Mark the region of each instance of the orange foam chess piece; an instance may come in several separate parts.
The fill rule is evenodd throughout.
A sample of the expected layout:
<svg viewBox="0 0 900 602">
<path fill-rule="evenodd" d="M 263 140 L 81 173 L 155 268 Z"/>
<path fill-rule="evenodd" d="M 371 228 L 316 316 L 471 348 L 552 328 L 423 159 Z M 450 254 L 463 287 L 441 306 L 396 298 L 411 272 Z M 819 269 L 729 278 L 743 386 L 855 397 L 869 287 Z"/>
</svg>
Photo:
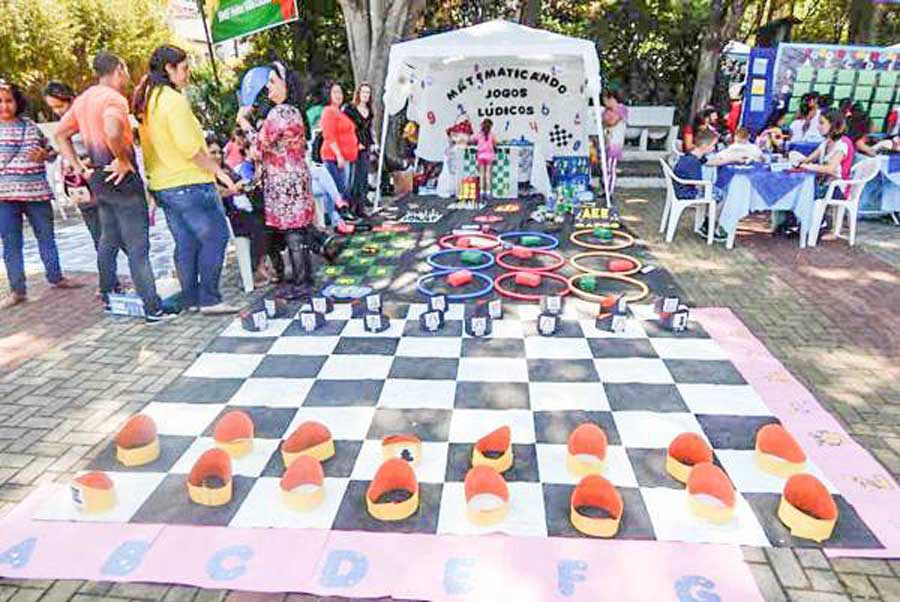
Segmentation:
<svg viewBox="0 0 900 602">
<path fill-rule="evenodd" d="M 472 460 L 472 466 L 484 465 L 492 468 L 499 473 L 503 473 L 513 465 L 514 458 L 511 443 L 511 429 L 507 426 L 503 426 L 486 435 L 477 441 L 473 447 Z"/>
<path fill-rule="evenodd" d="M 382 453 L 384 461 L 394 458 L 399 458 L 408 462 L 414 466 L 417 465 L 422 453 L 422 445 L 421 441 L 417 436 L 410 434 L 397 434 L 384 437 L 382 441 Z"/>
<path fill-rule="evenodd" d="M 317 459 L 311 456 L 299 456 L 293 461 L 284 474 L 280 482 L 283 503 L 294 510 L 304 512 L 317 508 L 325 499 L 324 474 L 321 464 Z"/>
<path fill-rule="evenodd" d="M 463 236 L 456 239 L 454 246 L 461 248 L 473 248 L 473 242 L 471 238 Z"/>
<path fill-rule="evenodd" d="M 522 246 L 514 246 L 511 251 L 511 255 L 519 259 L 526 260 L 532 258 L 534 254 L 532 250 Z"/>
<path fill-rule="evenodd" d="M 107 474 L 101 471 L 92 471 L 76 477 L 71 484 L 71 492 L 73 501 L 83 512 L 92 514 L 106 511 L 112 508 L 115 503 L 114 483 Z"/>
<path fill-rule="evenodd" d="M 480 465 L 470 469 L 466 475 L 464 484 L 467 507 L 467 516 L 470 522 L 479 526 L 489 526 L 501 522 L 507 514 L 509 498 L 508 486 L 502 476 L 496 471 L 488 466 Z"/>
<path fill-rule="evenodd" d="M 791 434 L 781 424 L 769 424 L 760 428 L 756 435 L 755 459 L 759 468 L 766 472 L 782 478 L 786 478 L 804 471 L 806 466 L 806 454 Z"/>
<path fill-rule="evenodd" d="M 606 435 L 602 428 L 592 423 L 583 423 L 571 432 L 568 440 L 566 466 L 570 473 L 577 477 L 583 477 L 592 474 L 603 474 L 608 444 Z"/>
<path fill-rule="evenodd" d="M 245 411 L 235 410 L 223 415 L 215 425 L 214 434 L 214 439 L 217 447 L 221 448 L 234 458 L 242 457 L 252 450 L 254 431 L 254 426 L 251 418 Z"/>
<path fill-rule="evenodd" d="M 399 521 L 407 518 L 417 511 L 419 500 L 419 487 L 414 470 L 406 461 L 398 458 L 394 458 L 384 462 L 377 471 L 366 493 L 366 503 L 369 514 L 375 519 L 385 521 Z M 396 501 L 389 499 L 382 499 L 382 495 L 389 498 L 392 493 L 401 493 L 403 498 Z"/>
<path fill-rule="evenodd" d="M 827 540 L 832 534 L 838 518 L 838 508 L 833 498 L 823 483 L 811 474 L 797 474 L 790 477 L 786 482 L 778 510 L 778 517 L 790 529 L 793 536 L 821 542 Z"/>
<path fill-rule="evenodd" d="M 617 302 L 617 297 L 607 295 L 601 298 L 600 303 L 600 307 L 601 313 L 610 313 L 615 306 Z"/>
<path fill-rule="evenodd" d="M 675 437 L 669 445 L 666 460 L 666 470 L 669 475 L 682 483 L 686 483 L 693 467 L 698 464 L 712 462 L 713 458 L 712 450 L 705 440 L 699 435 L 695 433 L 686 432 Z"/>
<path fill-rule="evenodd" d="M 215 448 L 205 451 L 197 460 L 188 475 L 187 484 L 188 491 L 191 501 L 206 506 L 220 506 L 228 503 L 232 497 L 233 486 L 231 456 L 224 449 Z"/>
<path fill-rule="evenodd" d="M 598 474 L 585 476 L 574 489 L 570 501 L 570 521 L 577 530 L 587 535 L 598 537 L 613 537 L 618 531 L 624 507 L 621 496 L 611 482 Z M 586 509 L 601 509 L 608 517 L 593 517 L 586 514 Z"/>
<path fill-rule="evenodd" d="M 733 515 L 736 502 L 734 489 L 730 480 L 724 471 L 710 462 L 705 462 L 693 466 L 687 481 L 687 491 L 689 498 L 689 504 L 693 513 L 701 518 L 717 524 L 723 524 L 729 522 Z"/>
<path fill-rule="evenodd" d="M 468 270 L 462 269 L 451 272 L 447 277 L 446 275 L 446 280 L 449 285 L 454 288 L 462 286 L 471 282 L 473 278 L 472 272 Z"/>
<path fill-rule="evenodd" d="M 159 456 L 160 450 L 157 427 L 153 419 L 145 414 L 136 414 L 129 419 L 117 434 L 115 439 L 117 460 L 125 466 L 141 466 L 155 461 Z"/>
<path fill-rule="evenodd" d="M 530 272 L 517 272 L 514 278 L 515 284 L 532 288 L 538 287 L 541 283 L 542 279 L 540 273 Z"/>
<path fill-rule="evenodd" d="M 635 265 L 632 261 L 624 259 L 611 259 L 607 264 L 608 270 L 611 272 L 625 272 L 634 269 Z"/>
<path fill-rule="evenodd" d="M 289 467 L 295 459 L 302 455 L 310 456 L 322 462 L 334 456 L 335 450 L 331 432 L 325 425 L 315 421 L 307 421 L 300 424 L 288 438 L 282 442 L 281 449 L 284 465 Z"/>
</svg>

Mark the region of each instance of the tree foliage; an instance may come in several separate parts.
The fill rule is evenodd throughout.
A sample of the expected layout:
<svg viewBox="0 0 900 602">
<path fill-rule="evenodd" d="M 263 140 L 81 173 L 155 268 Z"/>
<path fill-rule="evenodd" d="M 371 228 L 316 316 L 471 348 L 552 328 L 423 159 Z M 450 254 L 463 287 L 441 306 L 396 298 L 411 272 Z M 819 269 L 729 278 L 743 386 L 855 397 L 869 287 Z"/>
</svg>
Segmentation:
<svg viewBox="0 0 900 602">
<path fill-rule="evenodd" d="M 0 14 L 0 71 L 23 86 L 31 98 L 36 99 L 43 85 L 50 79 L 62 80 L 78 90 L 91 82 L 91 57 L 102 49 L 121 55 L 136 76 L 144 72 L 149 55 L 156 46 L 171 39 L 160 0 L 4 0 Z"/>
</svg>

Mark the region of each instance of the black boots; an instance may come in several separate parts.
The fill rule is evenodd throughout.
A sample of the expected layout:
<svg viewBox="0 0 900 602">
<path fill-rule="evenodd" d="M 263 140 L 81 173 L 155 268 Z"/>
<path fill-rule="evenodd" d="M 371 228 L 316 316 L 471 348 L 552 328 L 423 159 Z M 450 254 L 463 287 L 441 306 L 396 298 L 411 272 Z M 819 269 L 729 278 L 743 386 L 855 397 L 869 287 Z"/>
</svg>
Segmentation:
<svg viewBox="0 0 900 602">
<path fill-rule="evenodd" d="M 312 285 L 313 281 L 312 264 L 310 255 L 309 232 L 306 228 L 287 232 L 285 237 L 287 242 L 292 269 L 292 282 L 295 286 Z"/>
</svg>

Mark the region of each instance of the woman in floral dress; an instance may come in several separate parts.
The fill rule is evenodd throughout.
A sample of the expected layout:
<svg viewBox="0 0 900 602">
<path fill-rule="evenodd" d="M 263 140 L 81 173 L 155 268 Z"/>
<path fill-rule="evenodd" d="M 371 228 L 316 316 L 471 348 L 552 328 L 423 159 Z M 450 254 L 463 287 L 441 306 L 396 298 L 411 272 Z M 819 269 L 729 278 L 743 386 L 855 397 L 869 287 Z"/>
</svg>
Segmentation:
<svg viewBox="0 0 900 602">
<path fill-rule="evenodd" d="M 312 284 L 313 279 L 309 249 L 317 241 L 313 223 L 315 207 L 313 199 L 311 179 L 305 159 L 306 149 L 306 129 L 299 104 L 301 100 L 301 88 L 298 73 L 288 70 L 279 61 L 272 64 L 268 87 L 268 97 L 275 105 L 268 113 L 257 134 L 247 118 L 253 107 L 243 107 L 239 113 L 238 122 L 252 140 L 251 153 L 258 163 L 258 172 L 262 182 L 266 225 L 283 234 L 288 247 L 293 270 L 293 284 L 299 286 Z"/>
</svg>

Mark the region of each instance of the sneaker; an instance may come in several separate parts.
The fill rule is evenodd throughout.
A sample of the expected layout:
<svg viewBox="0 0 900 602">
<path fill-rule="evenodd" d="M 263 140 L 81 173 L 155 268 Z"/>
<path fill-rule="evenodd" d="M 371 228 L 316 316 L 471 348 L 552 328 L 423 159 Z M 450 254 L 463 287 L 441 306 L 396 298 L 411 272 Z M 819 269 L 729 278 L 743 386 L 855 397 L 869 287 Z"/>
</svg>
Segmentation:
<svg viewBox="0 0 900 602">
<path fill-rule="evenodd" d="M 26 294 L 20 293 L 12 293 L 1 301 L 0 299 L 0 309 L 8 309 L 13 307 L 19 305 L 23 304 L 27 302 L 27 298 Z"/>
<path fill-rule="evenodd" d="M 891 212 L 890 217 L 894 225 L 895 226 L 900 227 L 900 211 L 896 212 Z"/>
<path fill-rule="evenodd" d="M 224 302 L 221 302 L 210 306 L 201 306 L 199 310 L 202 315 L 221 315 L 237 313 L 240 309 Z"/>
<path fill-rule="evenodd" d="M 701 226 L 695 233 L 699 238 L 706 239 L 708 236 L 708 223 L 704 222 Z"/>
<path fill-rule="evenodd" d="M 171 320 L 177 317 L 177 313 L 167 312 L 160 308 L 153 312 L 145 314 L 145 323 L 149 324 L 153 324 Z"/>
<path fill-rule="evenodd" d="M 714 242 L 726 242 L 728 238 L 728 234 L 720 225 L 716 230 L 714 234 Z"/>
</svg>

